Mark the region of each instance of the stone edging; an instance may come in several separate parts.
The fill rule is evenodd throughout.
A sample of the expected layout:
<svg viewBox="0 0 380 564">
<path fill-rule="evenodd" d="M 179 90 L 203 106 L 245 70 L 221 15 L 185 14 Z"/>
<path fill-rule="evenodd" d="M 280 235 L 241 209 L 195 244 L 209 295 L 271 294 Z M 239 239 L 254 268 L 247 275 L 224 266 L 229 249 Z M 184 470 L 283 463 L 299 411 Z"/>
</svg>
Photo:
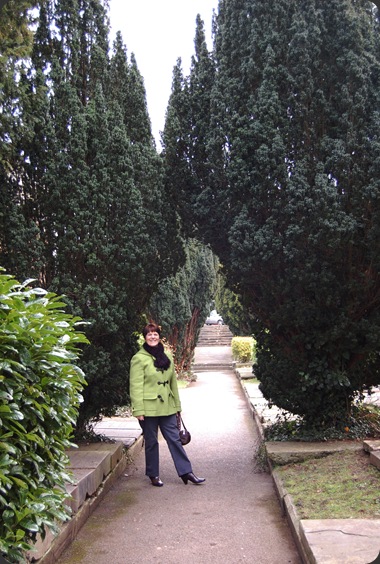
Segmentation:
<svg viewBox="0 0 380 564">
<path fill-rule="evenodd" d="M 301 520 L 293 503 L 271 461 L 269 456 L 267 456 L 268 463 L 275 489 L 283 514 L 286 518 L 301 558 L 304 564 L 339 564 L 360 562 L 373 551 L 373 557 L 370 562 L 380 562 L 380 542 L 378 546 L 373 542 L 380 538 L 380 520 L 363 520 L 357 519 L 335 520 Z M 239 373 L 239 369 L 235 367 L 235 373 L 239 380 L 260 436 L 264 443 L 263 422 L 260 415 L 252 404 L 249 394 Z M 363 448 L 363 445 L 351 444 L 348 448 Z M 376 455 L 371 452 L 374 464 L 378 467 Z M 328 444 L 324 444 L 322 451 L 331 450 Z M 334 554 L 329 553 L 329 543 Z M 365 450 L 372 450 L 370 443 Z"/>
<path fill-rule="evenodd" d="M 281 505 L 282 511 L 287 520 L 289 525 L 298 550 L 303 562 L 308 563 L 310 562 L 301 539 L 300 520 L 298 516 L 297 511 L 289 495 L 284 488 L 283 483 L 277 472 L 270 465 L 271 473 L 275 488 L 276 493 Z"/>
<path fill-rule="evenodd" d="M 59 558 L 75 539 L 78 533 L 90 516 L 102 501 L 118 479 L 124 472 L 133 459 L 138 449 L 141 449 L 142 436 L 135 441 L 132 446 L 125 450 L 121 459 L 112 470 L 105 478 L 93 496 L 89 497 L 67 523 L 63 524 L 58 535 L 54 538 L 46 539 L 48 546 L 46 551 L 41 558 L 38 558 L 38 564 L 55 564 Z M 28 562 L 36 561 L 32 550 L 28 555 Z"/>
<path fill-rule="evenodd" d="M 283 514 L 286 518 L 290 527 L 291 531 L 293 537 L 300 555 L 304 563 L 309 564 L 309 561 L 307 557 L 301 541 L 300 528 L 300 519 L 288 493 L 286 491 L 281 480 L 268 459 L 268 464 L 273 481 L 275 489 Z M 261 439 L 264 443 L 264 432 L 260 416 L 254 408 L 251 402 L 246 388 L 239 374 L 239 369 L 235 367 L 235 373 L 238 378 L 246 398 L 246 400 Z"/>
</svg>

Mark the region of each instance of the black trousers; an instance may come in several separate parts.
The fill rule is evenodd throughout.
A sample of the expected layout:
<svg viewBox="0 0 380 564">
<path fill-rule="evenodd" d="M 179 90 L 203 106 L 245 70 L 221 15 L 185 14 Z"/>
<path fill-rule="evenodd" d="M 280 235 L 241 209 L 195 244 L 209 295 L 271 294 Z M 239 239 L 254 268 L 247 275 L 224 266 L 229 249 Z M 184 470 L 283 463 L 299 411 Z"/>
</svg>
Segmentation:
<svg viewBox="0 0 380 564">
<path fill-rule="evenodd" d="M 140 423 L 143 430 L 145 442 L 145 451 L 146 475 L 150 477 L 155 477 L 159 476 L 159 454 L 158 431 L 159 428 L 163 436 L 166 441 L 176 469 L 179 477 L 192 471 L 191 463 L 180 440 L 176 415 L 174 415 L 155 417 L 146 417 Z"/>
</svg>

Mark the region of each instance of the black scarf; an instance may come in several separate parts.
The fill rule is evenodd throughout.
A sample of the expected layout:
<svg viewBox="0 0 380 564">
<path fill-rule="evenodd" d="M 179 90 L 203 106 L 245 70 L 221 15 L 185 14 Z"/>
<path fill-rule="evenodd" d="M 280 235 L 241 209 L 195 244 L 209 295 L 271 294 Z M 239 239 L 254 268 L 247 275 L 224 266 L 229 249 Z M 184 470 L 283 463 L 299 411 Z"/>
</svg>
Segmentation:
<svg viewBox="0 0 380 564">
<path fill-rule="evenodd" d="M 164 351 L 164 347 L 163 347 L 162 343 L 158 343 L 158 345 L 154 347 L 150 346 L 146 343 L 144 343 L 143 346 L 144 349 L 155 358 L 154 365 L 158 369 L 163 371 L 168 369 L 170 366 L 170 360 Z"/>
</svg>

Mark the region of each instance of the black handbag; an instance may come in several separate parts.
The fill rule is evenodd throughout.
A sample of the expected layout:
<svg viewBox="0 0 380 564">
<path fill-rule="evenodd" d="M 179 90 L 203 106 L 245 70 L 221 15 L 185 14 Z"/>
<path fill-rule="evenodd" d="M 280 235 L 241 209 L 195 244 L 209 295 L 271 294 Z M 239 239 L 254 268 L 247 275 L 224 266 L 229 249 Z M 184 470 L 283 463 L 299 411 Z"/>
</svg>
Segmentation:
<svg viewBox="0 0 380 564">
<path fill-rule="evenodd" d="M 177 423 L 179 431 L 179 435 L 182 445 L 187 445 L 191 440 L 191 435 L 189 431 L 187 429 L 184 423 L 180 413 L 178 413 L 177 416 Z"/>
</svg>

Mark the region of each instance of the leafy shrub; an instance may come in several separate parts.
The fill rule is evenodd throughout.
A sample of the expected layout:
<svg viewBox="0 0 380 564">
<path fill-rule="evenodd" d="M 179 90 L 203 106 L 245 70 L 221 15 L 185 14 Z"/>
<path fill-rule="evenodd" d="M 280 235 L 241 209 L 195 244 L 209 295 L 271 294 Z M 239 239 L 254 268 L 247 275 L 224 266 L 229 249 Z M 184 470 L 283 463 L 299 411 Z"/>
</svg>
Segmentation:
<svg viewBox="0 0 380 564">
<path fill-rule="evenodd" d="M 233 337 L 231 344 L 232 349 L 232 353 L 234 360 L 244 363 L 248 362 L 253 361 L 254 351 L 254 341 L 252 337 Z"/>
<path fill-rule="evenodd" d="M 57 521 L 67 520 L 68 512 L 63 500 L 67 497 L 64 486 L 69 478 L 65 470 L 68 460 L 65 450 L 71 445 L 70 439 L 81 399 L 80 393 L 85 383 L 83 372 L 75 365 L 79 353 L 78 345 L 87 342 L 85 336 L 76 330 L 80 319 L 65 314 L 62 309 L 64 305 L 57 296 L 40 289 L 30 289 L 31 279 L 22 284 L 0 271 L 0 553 L 13 562 L 23 561 L 23 551 L 30 549 L 39 533 L 44 538 L 46 527 L 55 532 Z"/>
</svg>

